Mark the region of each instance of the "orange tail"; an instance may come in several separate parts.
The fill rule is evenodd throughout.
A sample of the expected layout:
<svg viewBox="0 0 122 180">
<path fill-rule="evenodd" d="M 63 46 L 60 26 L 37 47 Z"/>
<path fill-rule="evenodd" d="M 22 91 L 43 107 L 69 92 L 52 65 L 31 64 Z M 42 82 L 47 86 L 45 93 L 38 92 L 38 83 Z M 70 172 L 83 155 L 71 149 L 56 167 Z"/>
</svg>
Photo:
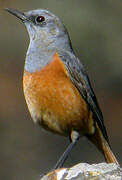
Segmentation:
<svg viewBox="0 0 122 180">
<path fill-rule="evenodd" d="M 98 148 L 103 154 L 105 158 L 107 163 L 116 163 L 118 166 L 119 164 L 110 147 L 108 143 L 104 138 L 96 122 L 96 130 L 94 134 L 95 135 L 87 136 L 90 141 L 95 144 Z"/>
</svg>

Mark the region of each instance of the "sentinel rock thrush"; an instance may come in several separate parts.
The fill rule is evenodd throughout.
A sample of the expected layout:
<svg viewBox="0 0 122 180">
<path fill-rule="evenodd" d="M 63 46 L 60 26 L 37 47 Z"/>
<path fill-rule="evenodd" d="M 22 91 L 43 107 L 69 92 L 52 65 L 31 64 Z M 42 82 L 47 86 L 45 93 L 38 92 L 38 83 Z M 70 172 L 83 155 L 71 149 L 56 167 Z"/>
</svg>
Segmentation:
<svg viewBox="0 0 122 180">
<path fill-rule="evenodd" d="M 28 31 L 30 39 L 30 44 L 26 56 L 23 79 L 23 85 L 24 93 L 27 105 L 32 118 L 34 122 L 38 124 L 45 129 L 57 134 L 70 137 L 71 143 L 55 165 L 54 169 L 62 167 L 70 152 L 81 136 L 86 136 L 92 143 L 96 145 L 98 149 L 102 152 L 105 158 L 108 163 L 118 163 L 110 147 L 106 130 L 103 119 L 103 116 L 98 104 L 96 97 L 92 88 L 87 74 L 81 62 L 76 56 L 72 48 L 68 33 L 66 29 L 59 18 L 50 12 L 42 9 L 29 11 L 24 13 L 18 11 L 13 9 L 5 9 L 9 12 L 17 17 L 22 20 L 26 27 Z"/>
</svg>

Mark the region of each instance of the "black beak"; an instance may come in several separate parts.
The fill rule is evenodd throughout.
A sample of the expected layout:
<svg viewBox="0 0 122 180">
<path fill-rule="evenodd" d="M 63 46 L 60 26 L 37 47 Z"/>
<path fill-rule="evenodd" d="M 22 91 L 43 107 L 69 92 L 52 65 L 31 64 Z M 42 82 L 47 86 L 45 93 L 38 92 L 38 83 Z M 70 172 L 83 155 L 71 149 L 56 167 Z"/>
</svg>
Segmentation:
<svg viewBox="0 0 122 180">
<path fill-rule="evenodd" d="M 17 17 L 21 20 L 23 21 L 23 22 L 28 20 L 28 17 L 23 13 L 17 10 L 10 8 L 5 8 L 5 10 Z"/>
</svg>

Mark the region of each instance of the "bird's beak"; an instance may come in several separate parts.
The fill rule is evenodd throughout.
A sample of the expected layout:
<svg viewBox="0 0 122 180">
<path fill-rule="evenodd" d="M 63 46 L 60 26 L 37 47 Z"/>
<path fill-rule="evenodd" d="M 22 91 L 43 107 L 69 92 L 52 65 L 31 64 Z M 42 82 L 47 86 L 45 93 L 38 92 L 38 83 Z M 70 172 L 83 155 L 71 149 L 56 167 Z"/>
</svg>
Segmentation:
<svg viewBox="0 0 122 180">
<path fill-rule="evenodd" d="M 17 17 L 21 20 L 23 21 L 23 22 L 28 20 L 28 17 L 23 13 L 17 10 L 10 8 L 5 8 L 5 10 Z"/>
</svg>

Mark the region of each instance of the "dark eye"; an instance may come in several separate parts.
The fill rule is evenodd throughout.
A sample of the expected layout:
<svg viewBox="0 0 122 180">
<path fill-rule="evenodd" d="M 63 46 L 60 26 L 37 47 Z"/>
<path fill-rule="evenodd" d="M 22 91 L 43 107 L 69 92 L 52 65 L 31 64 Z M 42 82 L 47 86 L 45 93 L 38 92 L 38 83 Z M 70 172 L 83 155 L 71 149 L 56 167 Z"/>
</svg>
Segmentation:
<svg viewBox="0 0 122 180">
<path fill-rule="evenodd" d="M 45 21 L 45 17 L 43 16 L 37 16 L 35 20 L 36 20 L 37 23 L 41 23 L 41 22 Z"/>
</svg>

